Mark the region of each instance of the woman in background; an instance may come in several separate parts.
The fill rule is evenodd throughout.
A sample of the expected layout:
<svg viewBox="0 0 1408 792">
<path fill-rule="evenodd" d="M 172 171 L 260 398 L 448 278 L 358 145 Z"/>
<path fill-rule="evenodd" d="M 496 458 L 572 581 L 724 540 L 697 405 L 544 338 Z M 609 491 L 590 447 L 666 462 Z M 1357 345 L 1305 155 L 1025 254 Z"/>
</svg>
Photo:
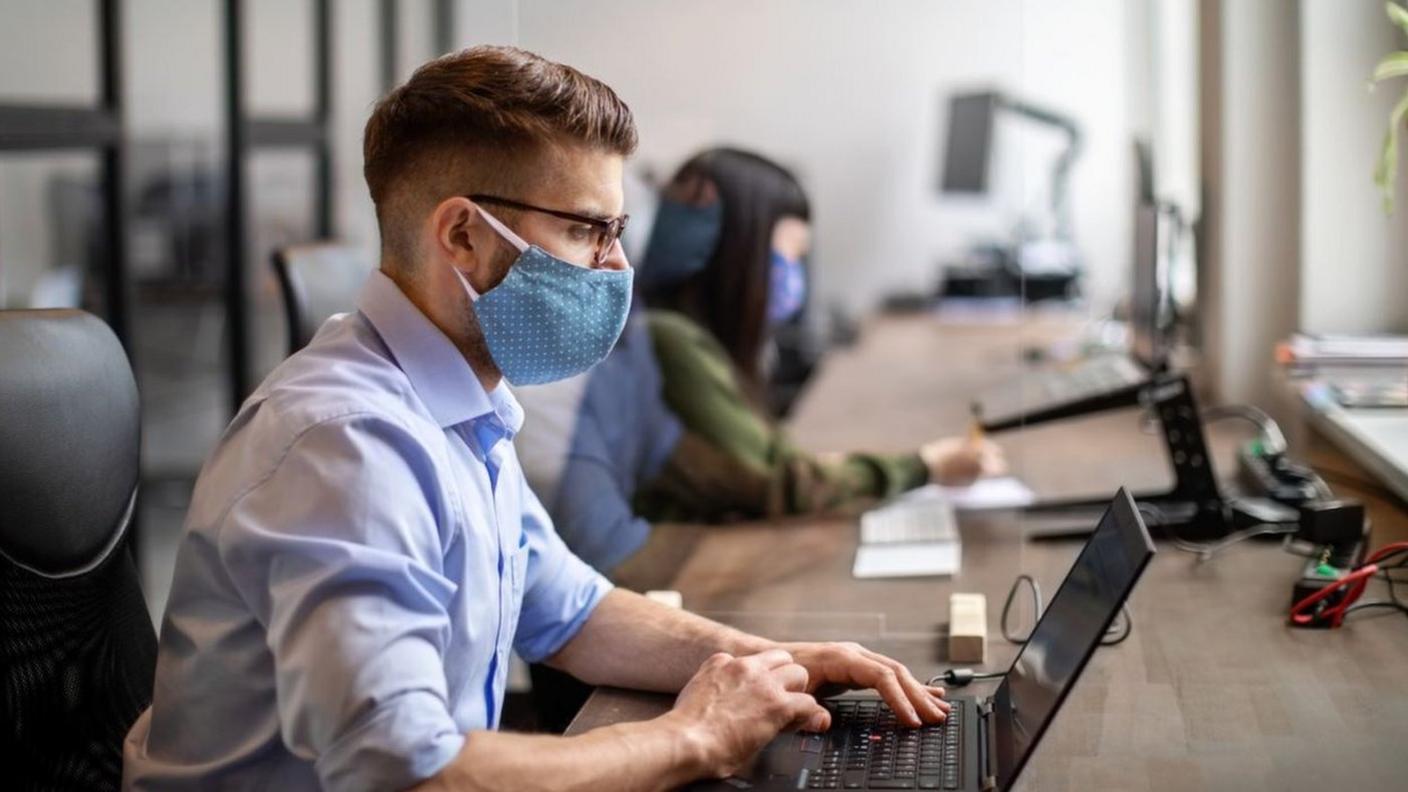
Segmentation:
<svg viewBox="0 0 1408 792">
<path fill-rule="evenodd" d="M 803 309 L 808 289 L 807 256 L 811 248 L 810 205 L 804 192 L 789 171 L 758 155 L 729 147 L 702 152 L 683 165 L 666 187 L 638 277 L 650 310 L 647 323 L 663 383 L 664 401 L 684 426 L 685 434 L 655 482 L 639 498 L 641 511 L 656 519 L 716 519 L 731 515 L 774 516 L 848 509 L 929 483 L 962 484 L 1003 469 L 1000 451 L 990 442 L 948 438 L 925 444 L 915 453 L 894 455 L 851 453 L 820 457 L 800 451 L 786 437 L 767 410 L 766 387 L 773 331 Z M 719 481 L 725 460 L 737 468 L 727 489 L 707 485 Z"/>
<path fill-rule="evenodd" d="M 810 249 L 810 213 L 806 197 L 791 174 L 755 154 L 716 148 L 691 158 L 667 185 L 636 279 L 653 311 L 635 311 L 613 353 L 589 373 L 552 385 L 516 389 L 528 417 L 516 441 L 524 471 L 573 552 L 610 574 L 645 545 L 653 521 L 710 522 L 851 510 L 932 481 L 957 486 L 1003 468 L 996 446 L 953 438 L 935 441 L 910 454 L 806 454 L 792 445 L 765 405 L 765 381 L 772 329 L 800 311 L 808 292 L 804 260 Z"/>
</svg>

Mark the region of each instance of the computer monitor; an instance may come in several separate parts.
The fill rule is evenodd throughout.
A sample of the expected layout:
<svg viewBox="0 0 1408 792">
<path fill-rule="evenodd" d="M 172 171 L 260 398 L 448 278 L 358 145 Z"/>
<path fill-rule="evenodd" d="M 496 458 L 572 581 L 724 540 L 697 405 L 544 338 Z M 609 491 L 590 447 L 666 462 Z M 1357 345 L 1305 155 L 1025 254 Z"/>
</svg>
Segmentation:
<svg viewBox="0 0 1408 792">
<path fill-rule="evenodd" d="M 1159 263 L 1160 213 L 1158 205 L 1141 201 L 1136 206 L 1134 221 L 1134 242 L 1129 314 L 1132 355 L 1143 365 L 1151 370 L 1160 370 L 1165 363 L 1167 331 L 1164 306 L 1166 302 Z"/>
<path fill-rule="evenodd" d="M 1152 147 L 1148 142 L 1142 139 L 1136 138 L 1133 144 L 1133 148 L 1135 160 L 1135 189 L 1137 201 L 1145 203 L 1154 203 L 1156 186 L 1154 182 L 1153 158 Z"/>
<path fill-rule="evenodd" d="M 1122 488 L 1110 505 L 1015 660 L 993 698 L 995 752 L 998 788 L 1008 790 L 1115 618 L 1156 549 L 1130 495 Z"/>
<path fill-rule="evenodd" d="M 942 192 L 950 193 L 985 194 L 988 190 L 988 174 L 991 155 L 994 119 L 997 94 L 990 92 L 954 95 L 949 102 L 948 128 L 941 184 Z"/>
</svg>

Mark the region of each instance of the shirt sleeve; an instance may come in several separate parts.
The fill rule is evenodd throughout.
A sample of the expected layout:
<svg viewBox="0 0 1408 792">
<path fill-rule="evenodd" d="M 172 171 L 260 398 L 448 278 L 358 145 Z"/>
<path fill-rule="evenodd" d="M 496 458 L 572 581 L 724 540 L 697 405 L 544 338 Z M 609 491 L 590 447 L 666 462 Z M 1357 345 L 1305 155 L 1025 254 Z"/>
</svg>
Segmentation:
<svg viewBox="0 0 1408 792">
<path fill-rule="evenodd" d="M 529 548 L 525 593 L 514 642 L 515 651 L 527 662 L 539 662 L 554 655 L 579 632 L 596 606 L 613 586 L 608 580 L 571 552 L 554 530 L 551 520 L 540 502 L 525 483 L 522 487 L 522 505 L 524 536 Z"/>
<path fill-rule="evenodd" d="M 598 570 L 609 571 L 639 550 L 649 536 L 650 524 L 635 513 L 632 500 L 640 485 L 656 477 L 682 434 L 678 421 L 668 412 L 658 391 L 659 375 L 654 374 L 656 389 L 644 391 L 630 415 L 620 415 L 620 405 L 630 398 L 596 379 L 606 375 L 597 372 L 583 402 L 555 496 L 551 496 L 551 514 L 561 537 L 575 553 Z M 617 424 L 604 428 L 602 422 L 615 420 Z M 649 349 L 640 350 L 649 359 Z M 637 367 L 636 374 L 649 373 Z"/>
<path fill-rule="evenodd" d="M 658 475 L 674 452 L 684 433 L 683 424 L 665 400 L 663 378 L 647 326 L 643 320 L 637 323 L 638 340 L 632 352 L 634 357 L 633 376 L 642 392 L 640 407 L 642 424 L 645 428 L 644 452 L 637 478 L 637 483 L 648 481 Z"/>
<path fill-rule="evenodd" d="M 450 716 L 443 658 L 451 631 L 447 608 L 458 587 L 442 573 L 441 503 L 433 459 L 411 435 L 394 421 L 358 414 L 325 422 L 303 432 L 289 447 L 272 474 L 234 503 L 221 528 L 217 548 L 234 585 L 265 629 L 272 656 L 282 740 L 292 754 L 313 762 L 323 788 L 337 791 L 405 788 L 434 775 L 458 753 L 465 739 Z"/>
<path fill-rule="evenodd" d="M 604 460 L 582 455 L 568 457 L 552 512 L 556 517 L 561 535 L 582 559 L 598 570 L 608 571 L 638 550 L 648 538 L 650 526 L 646 519 L 636 516 L 617 479 Z"/>
</svg>

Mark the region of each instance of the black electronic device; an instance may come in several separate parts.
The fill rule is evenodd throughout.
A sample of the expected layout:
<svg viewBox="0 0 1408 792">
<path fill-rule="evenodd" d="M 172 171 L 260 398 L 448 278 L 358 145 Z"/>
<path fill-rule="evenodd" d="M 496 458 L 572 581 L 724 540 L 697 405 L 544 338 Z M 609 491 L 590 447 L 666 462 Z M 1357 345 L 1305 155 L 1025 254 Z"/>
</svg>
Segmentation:
<svg viewBox="0 0 1408 792">
<path fill-rule="evenodd" d="M 1319 554 L 1305 561 L 1299 577 L 1294 581 L 1290 603 L 1291 607 L 1311 597 L 1351 572 L 1354 564 L 1335 566 L 1330 564 L 1326 555 Z M 1331 619 L 1314 619 L 1302 625 L 1292 621 L 1292 626 L 1298 626 L 1314 629 L 1328 629 L 1334 626 Z M 1325 608 L 1333 608 L 1339 605 L 1346 592 L 1341 592 L 1334 596 L 1326 597 Z"/>
<path fill-rule="evenodd" d="M 1156 204 L 1140 202 L 1136 207 L 1131 299 L 1129 305 L 1132 354 L 1108 354 L 1026 375 L 982 394 L 978 399 L 984 430 L 993 432 L 1136 405 L 1141 392 L 1155 376 L 1168 368 L 1171 315 L 1159 263 L 1160 209 Z"/>
<path fill-rule="evenodd" d="M 961 193 L 982 194 L 987 193 L 995 115 L 998 98 L 994 92 L 981 92 L 953 96 L 949 102 L 948 131 L 940 189 L 946 193 Z"/>
<path fill-rule="evenodd" d="M 1046 299 L 1067 299 L 1077 294 L 1082 263 L 1073 232 L 1069 184 L 1072 170 L 1082 148 L 1082 133 L 1075 119 L 1057 109 L 1041 106 L 999 91 L 990 90 L 952 95 L 947 100 L 947 132 L 938 187 L 944 195 L 985 196 L 990 190 L 990 176 L 997 120 L 1000 115 L 1055 130 L 1065 138 L 1065 146 L 1052 162 L 1050 197 L 1050 230 L 1038 232 L 1036 224 L 1019 224 L 1010 240 L 974 247 L 959 265 L 945 268 L 939 294 L 946 297 L 977 296 L 1018 298 L 1031 302 Z"/>
<path fill-rule="evenodd" d="M 953 696 L 949 723 L 915 729 L 900 728 L 887 706 L 872 694 L 848 694 L 825 701 L 833 716 L 833 727 L 825 734 L 788 733 L 777 738 L 733 778 L 701 782 L 688 788 L 695 790 L 897 789 L 1010 790 L 1156 550 L 1134 501 L 1124 489 L 1119 490 L 992 697 Z"/>
<path fill-rule="evenodd" d="M 1238 479 L 1243 489 L 1249 493 L 1263 495 L 1272 500 L 1295 507 L 1314 502 L 1322 496 L 1316 483 L 1317 477 L 1313 470 L 1288 459 L 1285 454 L 1266 454 L 1258 443 L 1251 443 L 1238 450 Z"/>
<path fill-rule="evenodd" d="M 1154 534 L 1189 540 L 1204 540 L 1222 537 L 1231 531 L 1231 511 L 1218 483 L 1208 450 L 1199 410 L 1191 383 L 1185 376 L 1163 375 L 1141 390 L 1141 400 L 1157 420 L 1174 478 L 1174 485 L 1166 491 L 1139 493 L 1134 496 L 1144 510 Z M 1079 514 L 1098 507 L 1103 501 L 1080 498 L 1042 501 L 1026 508 L 1029 513 L 1059 514 L 1063 512 Z M 1068 536 L 1080 532 L 1064 528 L 1049 531 L 1034 525 L 1028 535 Z"/>
<path fill-rule="evenodd" d="M 1367 535 L 1367 525 L 1365 508 L 1361 502 L 1347 499 L 1329 498 L 1313 503 L 1306 504 L 1301 507 L 1297 537 L 1317 545 L 1324 545 L 1344 553 L 1350 548 L 1363 543 Z"/>
<path fill-rule="evenodd" d="M 1369 541 L 1368 523 L 1362 521 L 1362 505 L 1358 512 L 1361 522 L 1356 526 L 1351 522 L 1352 514 L 1337 503 L 1327 508 L 1337 514 L 1324 521 L 1312 516 L 1309 525 L 1303 518 L 1301 535 L 1315 535 L 1323 529 L 1338 537 L 1337 541 L 1318 546 L 1305 563 L 1292 588 L 1290 626 L 1314 629 L 1336 628 L 1342 624 L 1344 612 L 1360 597 L 1352 586 L 1335 585 L 1354 578 L 1356 570 L 1364 563 Z M 1299 619 L 1294 615 L 1306 600 L 1319 601 Z"/>
</svg>

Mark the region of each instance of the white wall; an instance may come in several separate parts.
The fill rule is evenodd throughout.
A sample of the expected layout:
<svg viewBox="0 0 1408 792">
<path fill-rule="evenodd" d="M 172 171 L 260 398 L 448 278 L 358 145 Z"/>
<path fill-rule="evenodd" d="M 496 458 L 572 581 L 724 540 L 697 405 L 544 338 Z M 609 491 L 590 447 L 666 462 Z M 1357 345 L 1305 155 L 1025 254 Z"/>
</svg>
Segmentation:
<svg viewBox="0 0 1408 792">
<path fill-rule="evenodd" d="M 0 81 L 0 99 L 7 103 L 83 105 L 95 102 L 99 94 L 97 55 L 98 27 L 97 3 L 92 0 L 48 0 L 44 2 L 19 2 L 8 0 L 0 9 Z"/>
<path fill-rule="evenodd" d="M 1388 22 L 1381 0 L 1344 0 L 1334 3 L 1304 0 L 1300 3 L 1302 68 L 1301 103 L 1303 188 L 1302 193 L 1303 238 L 1301 255 L 1300 325 L 1310 332 L 1347 332 L 1408 331 L 1408 191 L 1408 178 L 1400 179 L 1396 214 L 1389 218 L 1382 212 L 1379 193 L 1372 180 L 1391 108 L 1405 89 L 1404 79 L 1385 83 L 1372 93 L 1364 86 L 1376 63 L 1385 53 L 1405 47 L 1404 35 Z"/>
<path fill-rule="evenodd" d="M 1011 197 L 979 203 L 940 198 L 935 192 L 949 92 L 994 85 L 1076 116 L 1086 128 L 1087 148 L 1073 175 L 1074 224 L 1091 266 L 1090 291 L 1102 305 L 1123 291 L 1127 271 L 1132 176 L 1126 115 L 1124 5 L 1120 0 L 956 0 L 941 3 L 913 0 L 868 4 L 845 0 L 721 0 L 704 4 L 642 0 L 474 0 L 461 5 L 458 43 L 514 43 L 597 76 L 616 88 L 636 113 L 641 135 L 638 163 L 666 175 L 691 153 L 710 144 L 728 143 L 756 149 L 797 170 L 815 203 L 819 292 L 823 299 L 865 309 L 888 290 L 931 287 L 940 261 L 961 251 L 975 234 L 1003 234 L 1020 212 L 1043 209 L 1051 146 L 1040 133 L 1022 138 L 1021 151 L 1008 152 L 1000 183 L 1019 182 Z"/>
<path fill-rule="evenodd" d="M 1201 202 L 1198 168 L 1199 148 L 1197 79 L 1198 75 L 1197 0 L 1145 0 L 1152 3 L 1150 48 L 1153 63 L 1150 88 L 1156 188 L 1159 199 L 1177 204 L 1190 219 L 1198 215 Z"/>
<path fill-rule="evenodd" d="M 373 104 L 382 95 L 379 21 L 379 0 L 338 0 L 334 18 L 333 89 L 333 156 L 335 207 L 334 230 L 343 239 L 375 251 L 379 240 L 374 211 L 362 174 L 362 131 Z M 403 43 L 401 49 L 404 53 L 409 45 Z"/>
</svg>

